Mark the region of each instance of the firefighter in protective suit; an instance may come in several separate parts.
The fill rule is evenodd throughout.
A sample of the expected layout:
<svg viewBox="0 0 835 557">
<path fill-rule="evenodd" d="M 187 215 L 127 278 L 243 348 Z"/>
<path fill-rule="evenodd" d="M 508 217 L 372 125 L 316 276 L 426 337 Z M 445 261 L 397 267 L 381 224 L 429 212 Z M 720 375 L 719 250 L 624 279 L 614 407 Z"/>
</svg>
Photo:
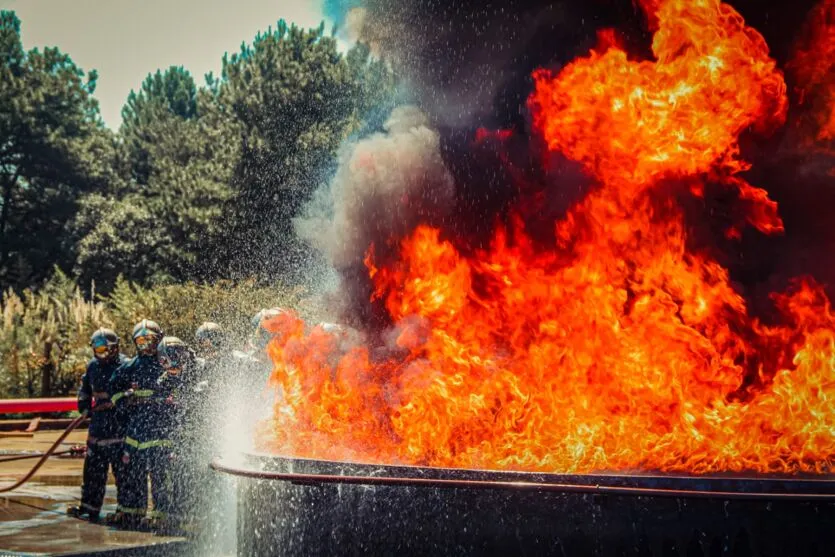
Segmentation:
<svg viewBox="0 0 835 557">
<path fill-rule="evenodd" d="M 78 393 L 78 411 L 91 413 L 83 475 L 81 505 L 68 508 L 68 514 L 81 518 L 86 517 L 93 521 L 98 520 L 105 493 L 108 471 L 112 467 L 117 489 L 117 497 L 121 503 L 124 466 L 121 459 L 123 450 L 124 430 L 123 424 L 115 411 L 111 400 L 110 379 L 114 372 L 127 359 L 120 353 L 119 338 L 113 330 L 101 328 L 93 333 L 90 344 L 95 357 L 89 362 Z"/>
<path fill-rule="evenodd" d="M 231 485 L 209 471 L 209 464 L 213 456 L 225 451 L 238 450 L 245 439 L 252 439 L 247 426 L 254 418 L 251 410 L 258 407 L 250 397 L 256 391 L 246 386 L 259 384 L 258 376 L 263 365 L 249 354 L 232 348 L 232 342 L 226 330 L 217 323 L 205 322 L 195 331 L 195 348 L 201 364 L 201 374 L 207 388 L 197 393 L 192 392 L 185 411 L 189 416 L 189 428 L 199 434 L 182 448 L 192 455 L 187 463 L 201 488 L 189 495 L 190 504 L 186 519 L 199 524 L 199 534 L 210 540 L 220 540 L 234 538 L 234 522 L 230 523 L 217 508 L 217 502 L 234 500 L 235 495 Z M 217 416 L 222 416 L 223 420 L 212 419 Z"/>
<path fill-rule="evenodd" d="M 275 307 L 276 308 L 263 309 L 256 313 L 251 320 L 251 324 L 253 331 L 249 341 L 249 346 L 252 356 L 263 363 L 268 372 L 272 369 L 266 350 L 269 343 L 275 336 L 281 336 L 286 333 L 284 323 L 288 323 L 292 327 L 294 313 L 283 308 Z M 265 325 L 270 321 L 274 321 L 281 324 L 276 328 L 270 328 Z"/>
<path fill-rule="evenodd" d="M 204 404 L 208 389 L 208 382 L 202 379 L 203 361 L 196 356 L 193 350 L 177 337 L 165 336 L 158 347 L 158 358 L 165 372 L 157 381 L 161 391 L 169 394 L 166 403 L 171 423 L 177 425 L 170 434 L 173 444 L 171 456 L 171 478 L 170 515 L 165 524 L 170 530 L 193 522 L 195 518 L 206 512 L 207 505 L 201 505 L 200 495 L 206 486 L 210 458 L 201 451 L 200 441 L 209 435 L 209 423 L 205 420 L 207 413 Z"/>
<path fill-rule="evenodd" d="M 152 521 L 165 517 L 170 506 L 168 466 L 172 443 L 170 438 L 172 410 L 166 401 L 171 393 L 159 380 L 165 373 L 157 357 L 158 347 L 164 335 L 159 325 L 153 321 L 144 319 L 134 327 L 132 336 L 138 355 L 119 367 L 111 378 L 112 401 L 125 413 L 126 423 L 124 450 L 122 457 L 126 470 L 123 488 L 124 495 L 114 522 L 127 527 L 139 526 L 147 513 L 148 490 L 149 475 L 155 511 L 148 516 Z"/>
<path fill-rule="evenodd" d="M 231 343 L 225 330 L 217 323 L 205 322 L 195 331 L 196 350 L 197 354 L 203 362 L 203 379 L 209 383 L 213 392 L 220 393 L 229 389 L 233 389 L 236 379 L 249 377 L 262 367 L 258 360 L 245 352 L 231 349 Z"/>
<path fill-rule="evenodd" d="M 228 343 L 225 332 L 219 324 L 212 322 L 204 322 L 199 326 L 195 332 L 196 348 L 198 355 L 207 361 L 214 360 L 222 357 L 228 348 Z"/>
</svg>

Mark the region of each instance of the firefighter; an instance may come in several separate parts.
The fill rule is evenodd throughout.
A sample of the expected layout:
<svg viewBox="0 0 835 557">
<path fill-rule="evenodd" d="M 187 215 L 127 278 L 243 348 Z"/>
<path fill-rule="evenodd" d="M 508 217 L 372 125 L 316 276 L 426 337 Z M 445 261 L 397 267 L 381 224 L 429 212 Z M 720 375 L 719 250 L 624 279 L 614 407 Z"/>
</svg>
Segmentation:
<svg viewBox="0 0 835 557">
<path fill-rule="evenodd" d="M 294 322 L 290 318 L 294 314 L 283 308 L 274 307 L 276 308 L 263 309 L 256 313 L 251 320 L 253 331 L 249 341 L 250 355 L 263 363 L 269 363 L 269 359 L 266 353 L 266 348 L 272 338 L 281 333 L 277 332 L 275 328 L 266 326 L 266 323 L 271 320 L 275 320 L 280 321 L 282 327 L 278 328 L 283 330 L 285 321 L 279 319 L 283 317 L 289 317 L 286 321 L 288 324 Z"/>
<path fill-rule="evenodd" d="M 216 474 L 209 473 L 209 465 L 213 456 L 220 453 L 240 450 L 242 442 L 252 438 L 247 426 L 254 418 L 250 413 L 255 406 L 249 392 L 258 392 L 247 387 L 251 384 L 256 385 L 262 364 L 245 352 L 232 349 L 232 343 L 223 327 L 215 323 L 205 322 L 195 332 L 195 343 L 199 359 L 202 363 L 201 375 L 207 381 L 207 389 L 191 394 L 187 411 L 195 436 L 182 449 L 192 456 L 187 464 L 195 474 L 191 486 L 200 486 L 187 496 L 189 501 L 187 519 L 199 524 L 198 535 L 202 535 L 208 544 L 215 544 L 218 540 L 234 538 L 234 526 L 217 511 L 216 502 L 234 500 L 234 487 Z"/>
<path fill-rule="evenodd" d="M 202 471 L 208 471 L 208 458 L 204 458 L 199 449 L 199 440 L 209 432 L 203 430 L 205 414 L 203 399 L 207 391 L 208 382 L 203 379 L 202 367 L 203 363 L 181 339 L 166 335 L 158 346 L 158 358 L 164 372 L 157 382 L 159 391 L 166 394 L 164 413 L 169 423 L 175 425 L 170 434 L 173 445 L 171 457 L 171 471 L 170 516 L 159 524 L 160 529 L 175 529 L 185 521 L 198 515 L 199 509 L 197 493 L 206 482 Z"/>
<path fill-rule="evenodd" d="M 261 367 L 257 359 L 245 352 L 231 349 L 231 344 L 225 330 L 218 323 L 204 322 L 195 332 L 197 354 L 203 362 L 203 379 L 207 380 L 212 387 L 213 392 L 233 387 L 228 382 L 239 376 L 248 376 L 257 368 Z"/>
<path fill-rule="evenodd" d="M 94 356 L 88 364 L 78 394 L 78 411 L 91 414 L 83 473 L 81 505 L 68 508 L 68 514 L 81 518 L 86 517 L 92 521 L 98 520 L 106 489 L 108 470 L 112 467 L 117 489 L 117 499 L 122 502 L 122 484 L 124 468 L 121 459 L 123 449 L 124 427 L 111 402 L 110 379 L 113 373 L 127 359 L 120 353 L 119 338 L 114 331 L 102 327 L 93 333 L 90 343 Z"/>
<path fill-rule="evenodd" d="M 204 435 L 201 445 L 201 453 L 205 460 L 209 460 L 213 454 L 230 450 L 238 450 L 242 440 L 248 438 L 248 429 L 257 419 L 261 406 L 258 400 L 266 384 L 265 364 L 246 352 L 231 349 L 231 344 L 225 331 L 216 323 L 203 323 L 194 334 L 203 364 L 202 374 L 208 385 L 208 392 L 201 396 L 198 404 L 205 409 L 197 419 L 206 422 L 207 416 L 224 416 L 228 419 L 221 424 L 220 434 Z"/>
<path fill-rule="evenodd" d="M 162 339 L 157 351 L 159 361 L 164 373 L 158 380 L 158 384 L 172 394 L 177 399 L 189 398 L 192 392 L 202 392 L 208 384 L 203 378 L 201 371 L 204 361 L 196 356 L 195 352 L 183 341 L 177 337 L 167 336 Z"/>
<path fill-rule="evenodd" d="M 134 327 L 132 335 L 137 355 L 120 366 L 115 372 L 111 380 L 112 401 L 126 414 L 126 429 L 122 461 L 126 468 L 123 484 L 124 498 L 112 522 L 129 527 L 139 526 L 146 515 L 148 498 L 148 477 L 150 476 L 154 510 L 149 516 L 152 520 L 165 517 L 166 509 L 170 508 L 167 471 L 172 442 L 170 438 L 170 414 L 165 405 L 170 393 L 158 382 L 165 373 L 157 357 L 158 347 L 163 337 L 162 328 L 153 321 L 144 319 Z"/>
<path fill-rule="evenodd" d="M 219 324 L 212 322 L 203 322 L 195 332 L 196 348 L 199 355 L 207 361 L 213 360 L 219 358 L 226 350 L 228 344 L 225 332 Z"/>
</svg>

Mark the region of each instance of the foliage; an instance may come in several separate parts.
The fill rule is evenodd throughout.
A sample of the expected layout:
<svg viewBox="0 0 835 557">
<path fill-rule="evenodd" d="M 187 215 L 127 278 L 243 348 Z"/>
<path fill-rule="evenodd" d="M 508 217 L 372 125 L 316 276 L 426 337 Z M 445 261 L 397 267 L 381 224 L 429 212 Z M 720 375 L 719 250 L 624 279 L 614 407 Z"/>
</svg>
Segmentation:
<svg viewBox="0 0 835 557">
<path fill-rule="evenodd" d="M 231 225 L 219 243 L 220 259 L 241 275 L 280 276 L 298 279 L 300 264 L 306 257 L 306 249 L 295 241 L 291 221 L 318 186 L 333 174 L 336 149 L 348 136 L 359 131 L 364 114 L 393 97 L 394 77 L 383 62 L 370 60 L 368 48 L 356 46 L 343 56 L 338 50 L 336 40 L 324 34 L 324 28 L 304 30 L 280 20 L 276 29 L 257 35 L 252 45 L 244 45 L 239 53 L 224 58 L 222 79 L 218 86 L 218 102 L 240 122 L 243 144 L 233 178 L 236 197 L 230 212 Z"/>
<path fill-rule="evenodd" d="M 73 281 L 59 271 L 37 292 L 26 289 L 20 297 L 10 289 L 3 295 L 0 314 L 3 320 L 0 329 L 0 396 L 7 397 L 46 396 L 69 393 L 75 388 L 90 356 L 87 346 L 91 332 L 100 326 L 112 326 L 112 321 L 103 303 L 87 301 Z"/>
<path fill-rule="evenodd" d="M 145 283 L 170 279 L 170 275 L 158 265 L 158 248 L 165 244 L 164 231 L 155 224 L 154 216 L 140 194 L 128 194 L 120 199 L 94 194 L 81 200 L 81 209 L 76 217 L 75 227 L 88 230 L 79 242 L 75 268 L 82 281 L 88 282 L 97 279 L 105 292 L 111 288 L 120 274 L 126 274 L 131 278 Z"/>
<path fill-rule="evenodd" d="M 137 90 L 131 92 L 122 111 L 123 123 L 116 135 L 103 127 L 94 97 L 96 72 L 85 75 L 68 56 L 53 48 L 24 51 L 20 38 L 20 23 L 12 11 L 0 14 L 0 178 L 0 289 L 33 286 L 46 279 L 54 265 L 71 270 L 82 285 L 95 280 L 102 292 L 110 292 L 119 274 L 144 285 L 258 276 L 299 282 L 310 253 L 295 238 L 291 222 L 313 191 L 333 174 L 337 148 L 348 136 L 374 130 L 391 107 L 396 79 L 386 64 L 370 57 L 368 48 L 358 45 L 343 54 L 322 26 L 308 31 L 282 21 L 224 60 L 221 78 L 208 77 L 205 86 L 198 86 L 186 68 L 175 66 L 149 74 Z"/>
<path fill-rule="evenodd" d="M 0 398 L 67 395 L 73 393 L 90 357 L 89 340 L 93 331 L 102 326 L 112 327 L 119 334 L 124 352 L 129 355 L 134 354 L 129 339 L 134 324 L 145 317 L 160 323 L 166 334 L 177 336 L 190 343 L 195 330 L 203 321 L 215 321 L 226 327 L 236 345 L 242 346 L 250 330 L 250 318 L 264 306 L 303 307 L 302 292 L 278 286 L 260 286 L 251 280 L 239 283 L 221 282 L 211 285 L 187 284 L 163 286 L 149 289 L 119 278 L 111 294 L 91 302 L 64 273 L 56 271 L 53 277 L 37 292 L 27 289 L 20 295 L 9 289 L 3 296 L 0 311 L 3 320 L 0 327 Z"/>
<path fill-rule="evenodd" d="M 150 74 L 128 98 L 117 134 L 104 127 L 93 95 L 97 78 L 95 71 L 86 74 L 57 48 L 23 50 L 19 20 L 12 11 L 0 11 L 0 315 L 0 396 L 36 396 L 71 393 L 89 357 L 88 336 L 100 325 L 111 325 L 126 339 L 134 322 L 144 317 L 157 319 L 167 331 L 189 340 L 200 321 L 214 320 L 231 327 L 241 337 L 246 334 L 251 315 L 264 306 L 300 304 L 300 292 L 285 284 L 302 284 L 303 264 L 310 256 L 295 238 L 291 222 L 310 195 L 333 174 L 336 149 L 347 138 L 377 130 L 392 106 L 396 80 L 389 67 L 360 45 L 340 53 L 335 38 L 318 29 L 305 30 L 281 22 L 224 60 L 220 79 L 209 74 L 201 87 L 185 68 L 175 66 Z M 84 291 L 78 285 L 96 284 L 96 290 Z"/>
<path fill-rule="evenodd" d="M 169 148 L 174 147 L 173 158 L 182 160 L 184 153 L 179 153 L 178 145 L 160 145 L 159 141 L 178 136 L 177 131 L 169 129 L 172 123 L 189 120 L 197 117 L 197 89 L 191 74 L 182 67 L 171 67 L 163 73 L 159 70 L 154 74 L 149 74 L 143 82 L 138 92 L 131 90 L 126 104 L 122 110 L 123 123 L 120 132 L 128 154 L 130 178 L 140 184 L 147 184 L 156 165 L 157 159 L 161 157 L 166 158 Z"/>
<path fill-rule="evenodd" d="M 92 97 L 97 77 L 95 72 L 85 75 L 67 55 L 54 48 L 24 52 L 20 38 L 20 22 L 12 11 L 0 11 L 0 288 L 32 284 L 46 278 L 55 263 L 70 268 L 74 256 L 73 231 L 66 228 L 76 210 L 78 197 L 112 179 L 111 161 L 114 151 L 113 137 L 101 126 L 96 100 Z"/>
<path fill-rule="evenodd" d="M 147 77 L 139 92 L 132 92 L 123 111 L 124 122 L 120 131 L 126 168 L 126 191 L 116 199 L 94 194 L 83 200 L 76 221 L 76 228 L 85 231 L 80 241 L 75 269 L 83 284 L 95 279 L 105 293 L 111 289 L 119 273 L 144 284 L 180 281 L 195 277 L 208 240 L 222 224 L 222 207 L 233 194 L 228 182 L 238 154 L 237 142 L 227 140 L 234 132 L 235 123 L 216 108 L 212 92 L 197 90 L 189 73 L 180 67 L 174 67 Z"/>
<path fill-rule="evenodd" d="M 208 285 L 189 283 L 148 288 L 120 279 L 110 295 L 105 299 L 111 315 L 120 331 L 130 331 L 135 323 L 144 318 L 154 319 L 162 326 L 166 334 L 177 336 L 190 343 L 195 330 L 203 321 L 212 321 L 225 325 L 240 346 L 250 332 L 250 319 L 260 308 L 273 306 L 294 307 L 300 304 L 302 291 L 290 289 L 279 285 L 263 286 L 249 280 L 237 283 L 221 281 Z"/>
</svg>

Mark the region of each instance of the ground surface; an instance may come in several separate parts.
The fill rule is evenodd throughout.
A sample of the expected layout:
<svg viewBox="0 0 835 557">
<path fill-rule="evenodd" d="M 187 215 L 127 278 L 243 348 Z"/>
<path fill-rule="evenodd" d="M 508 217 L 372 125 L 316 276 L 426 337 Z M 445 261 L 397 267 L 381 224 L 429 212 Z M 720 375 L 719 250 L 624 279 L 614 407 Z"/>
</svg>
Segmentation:
<svg viewBox="0 0 835 557">
<path fill-rule="evenodd" d="M 80 496 L 80 488 L 83 459 L 73 458 L 55 457 L 48 460 L 32 480 L 49 484 L 77 485 L 79 489 L 75 496 Z M 32 437 L 4 437 L 8 432 L 0 432 L 0 460 L 18 453 L 33 453 L 46 451 L 59 436 L 62 431 L 52 430 L 34 432 Z M 27 459 L 10 462 L 0 462 L 0 485 L 8 485 L 11 479 L 16 479 L 25 474 L 36 463 L 38 459 Z M 68 449 L 72 446 L 86 444 L 87 431 L 73 431 L 57 450 Z"/>
<path fill-rule="evenodd" d="M 184 543 L 183 538 L 157 536 L 151 533 L 122 531 L 68 517 L 65 512 L 68 505 L 77 504 L 79 498 L 83 460 L 79 458 L 51 458 L 28 483 L 8 493 L 0 493 L 0 556 L 13 555 L 169 555 L 178 554 Z M 0 460 L 16 453 L 44 452 L 62 432 L 45 430 L 29 437 L 4 437 L 0 432 Z M 28 459 L 11 462 L 0 462 L 0 487 L 7 486 L 25 474 L 38 459 Z M 72 432 L 62 448 L 86 443 L 86 431 Z M 115 511 L 115 487 L 109 484 L 103 513 Z"/>
</svg>

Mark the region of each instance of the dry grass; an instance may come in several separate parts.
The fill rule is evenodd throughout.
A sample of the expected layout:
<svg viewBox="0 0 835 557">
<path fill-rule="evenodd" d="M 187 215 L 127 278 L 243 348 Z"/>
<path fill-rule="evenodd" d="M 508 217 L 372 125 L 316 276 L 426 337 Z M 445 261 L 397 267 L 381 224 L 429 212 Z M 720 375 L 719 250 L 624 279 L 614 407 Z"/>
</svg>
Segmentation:
<svg viewBox="0 0 835 557">
<path fill-rule="evenodd" d="M 95 291 L 84 292 L 62 273 L 56 272 L 55 276 L 38 291 L 26 290 L 20 295 L 10 291 L 4 292 L 0 306 L 0 398 L 67 395 L 74 392 L 90 358 L 89 337 L 100 326 L 113 327 L 123 340 L 123 351 L 131 355 L 130 333 L 134 324 L 144 318 L 155 319 L 168 334 L 179 336 L 187 342 L 192 340 L 195 329 L 204 321 L 215 321 L 225 326 L 239 344 L 250 332 L 250 319 L 260 308 L 273 306 L 296 307 L 300 304 L 302 292 L 277 286 L 262 286 L 252 282 L 225 282 L 209 285 L 191 283 L 146 288 L 120 279 L 109 297 L 96 296 Z"/>
</svg>

